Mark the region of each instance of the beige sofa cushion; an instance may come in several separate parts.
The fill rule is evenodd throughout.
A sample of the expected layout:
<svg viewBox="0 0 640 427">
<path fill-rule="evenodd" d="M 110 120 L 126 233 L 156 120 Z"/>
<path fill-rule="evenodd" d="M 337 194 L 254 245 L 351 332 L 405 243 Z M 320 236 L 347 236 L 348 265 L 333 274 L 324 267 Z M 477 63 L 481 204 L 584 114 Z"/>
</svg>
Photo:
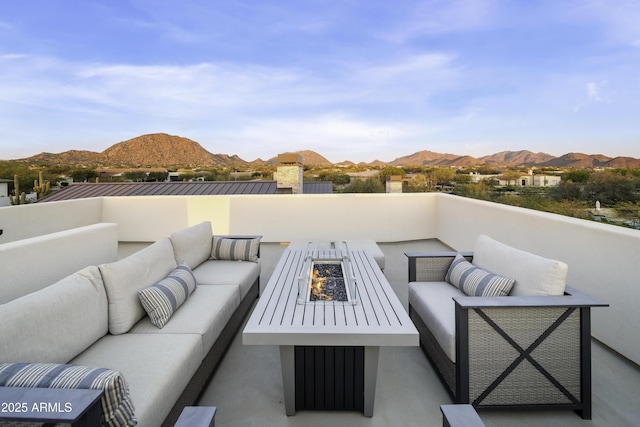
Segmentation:
<svg viewBox="0 0 640 427">
<path fill-rule="evenodd" d="M 121 335 L 107 335 L 70 362 L 84 366 L 109 368 L 120 372 L 128 383 L 132 401 L 139 427 L 160 426 L 172 408 L 200 365 L 202 351 L 200 335 L 192 334 L 125 334 Z"/>
<path fill-rule="evenodd" d="M 474 249 L 473 264 L 492 273 L 515 279 L 515 283 L 510 293 L 513 296 L 542 295 L 563 295 L 565 287 L 568 265 L 562 262 L 546 258 L 508 246 L 485 235 L 479 235 Z"/>
<path fill-rule="evenodd" d="M 195 269 L 193 271 L 197 281 L 198 285 L 239 285 L 241 299 L 246 296 L 251 287 L 260 276 L 261 268 L 261 261 L 256 262 L 246 261 L 210 260 L 203 263 Z"/>
<path fill-rule="evenodd" d="M 117 262 L 99 265 L 103 278 L 109 305 L 109 332 L 113 334 L 122 334 L 128 332 L 134 324 L 146 314 L 139 300 L 138 291 L 155 284 L 167 276 L 177 265 L 174 255 L 172 244 L 168 238 L 163 238 L 149 246 Z"/>
<path fill-rule="evenodd" d="M 198 286 L 193 293 L 180 309 L 176 311 L 169 321 L 160 329 L 153 325 L 149 318 L 145 317 L 130 330 L 129 334 L 196 334 L 201 337 L 203 350 L 202 359 L 207 354 L 239 305 L 240 301 L 240 293 L 238 285 L 221 285 L 219 286 Z"/>
<path fill-rule="evenodd" d="M 0 362 L 39 362 L 66 363 L 78 354 L 108 333 L 108 316 L 107 299 L 100 272 L 96 266 L 89 266 L 41 290 L 16 299 L 0 306 Z"/>
<path fill-rule="evenodd" d="M 210 221 L 206 221 L 199 224 L 171 233 L 169 237 L 173 246 L 176 263 L 185 262 L 192 270 L 206 260 L 210 258 L 212 247 L 212 227 Z"/>
<path fill-rule="evenodd" d="M 466 296 L 460 290 L 443 281 L 441 282 L 413 282 L 409 283 L 409 303 L 414 309 L 433 335 L 440 345 L 442 349 L 451 361 L 455 363 L 456 359 L 455 336 L 455 302 L 452 297 Z"/>
</svg>

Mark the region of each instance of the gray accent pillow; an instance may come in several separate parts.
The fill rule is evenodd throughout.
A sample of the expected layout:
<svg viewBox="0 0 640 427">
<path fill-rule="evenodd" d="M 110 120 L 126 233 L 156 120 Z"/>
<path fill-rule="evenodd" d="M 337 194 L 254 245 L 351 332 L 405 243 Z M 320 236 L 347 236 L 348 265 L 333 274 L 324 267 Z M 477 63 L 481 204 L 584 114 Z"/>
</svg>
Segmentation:
<svg viewBox="0 0 640 427">
<path fill-rule="evenodd" d="M 188 265 L 182 262 L 165 278 L 153 286 L 140 290 L 139 293 L 140 302 L 147 313 L 152 323 L 159 328 L 163 328 L 175 312 L 187 299 L 196 290 L 196 279 Z"/>
<path fill-rule="evenodd" d="M 213 236 L 212 258 L 215 260 L 237 260 L 258 262 L 258 252 L 261 238 L 244 239 L 242 238 L 228 238 L 217 236 Z"/>
<path fill-rule="evenodd" d="M 499 296 L 507 296 L 513 287 L 515 280 L 490 273 L 473 265 L 464 258 L 461 254 L 457 254 L 446 275 L 445 280 L 462 291 L 467 295 L 488 297 Z"/>
</svg>

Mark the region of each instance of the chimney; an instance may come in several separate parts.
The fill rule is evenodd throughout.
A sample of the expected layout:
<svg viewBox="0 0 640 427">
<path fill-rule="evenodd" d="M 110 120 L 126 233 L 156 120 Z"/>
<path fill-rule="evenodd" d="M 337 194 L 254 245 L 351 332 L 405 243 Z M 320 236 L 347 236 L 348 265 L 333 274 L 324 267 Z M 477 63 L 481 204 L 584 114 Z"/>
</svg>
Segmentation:
<svg viewBox="0 0 640 427">
<path fill-rule="evenodd" d="M 277 173 L 276 171 L 277 191 L 278 194 L 303 194 L 303 174 L 302 157 L 300 154 L 290 153 L 278 154 Z"/>
<path fill-rule="evenodd" d="M 386 192 L 389 193 L 402 193 L 402 183 L 403 181 L 402 176 L 387 176 L 386 179 Z"/>
</svg>

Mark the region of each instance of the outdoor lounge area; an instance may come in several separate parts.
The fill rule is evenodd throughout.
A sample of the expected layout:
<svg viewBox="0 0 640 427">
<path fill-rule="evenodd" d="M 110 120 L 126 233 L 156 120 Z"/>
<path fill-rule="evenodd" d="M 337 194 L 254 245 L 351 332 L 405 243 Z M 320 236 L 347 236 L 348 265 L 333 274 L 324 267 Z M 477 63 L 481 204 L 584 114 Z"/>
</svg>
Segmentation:
<svg viewBox="0 0 640 427">
<path fill-rule="evenodd" d="M 384 275 L 406 311 L 409 303 L 409 273 L 407 252 L 472 251 L 478 235 L 484 234 L 518 248 L 568 264 L 567 284 L 610 305 L 591 309 L 592 357 L 592 420 L 584 420 L 571 410 L 486 410 L 478 412 L 486 426 L 522 426 L 637 425 L 640 414 L 640 343 L 636 332 L 640 324 L 636 301 L 640 300 L 637 273 L 640 232 L 571 218 L 434 193 L 430 194 L 233 196 L 143 197 L 110 197 L 0 208 L 0 251 L 3 244 L 101 223 L 117 224 L 118 259 L 123 259 L 180 230 L 207 221 L 211 222 L 214 235 L 262 235 L 260 251 L 260 279 L 261 295 L 289 242 L 302 239 L 367 239 L 376 241 L 385 257 Z M 452 404 L 452 398 L 433 365 L 418 346 L 380 348 L 374 411 L 370 418 L 358 412 L 300 410 L 293 416 L 286 416 L 279 352 L 277 346 L 243 346 L 242 334 L 245 318 L 215 373 L 197 402 L 198 406 L 216 406 L 215 425 L 335 426 L 442 425 L 441 405 Z M 71 248 L 46 247 L 48 257 L 76 256 Z M 31 268 L 26 258 L 24 268 Z"/>
</svg>

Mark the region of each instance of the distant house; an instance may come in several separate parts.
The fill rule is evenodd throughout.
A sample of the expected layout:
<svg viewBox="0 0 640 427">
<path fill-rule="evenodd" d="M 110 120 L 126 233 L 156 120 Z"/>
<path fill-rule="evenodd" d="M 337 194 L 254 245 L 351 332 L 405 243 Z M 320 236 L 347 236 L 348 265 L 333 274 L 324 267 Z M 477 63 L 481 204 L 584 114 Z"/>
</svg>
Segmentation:
<svg viewBox="0 0 640 427">
<path fill-rule="evenodd" d="M 10 205 L 9 194 L 8 186 L 10 182 L 14 182 L 12 180 L 2 179 L 0 179 L 0 207 L 4 206 L 8 206 Z"/>
<path fill-rule="evenodd" d="M 536 186 L 539 187 L 552 187 L 558 185 L 561 181 L 561 175 L 532 174 L 534 173 L 531 169 L 527 174 L 522 175 L 516 179 L 499 174 L 483 175 L 476 173 L 470 173 L 471 178 L 471 182 L 477 183 L 487 179 L 492 179 L 496 181 L 498 187 L 502 187 L 511 185 L 518 187 Z"/>
</svg>

